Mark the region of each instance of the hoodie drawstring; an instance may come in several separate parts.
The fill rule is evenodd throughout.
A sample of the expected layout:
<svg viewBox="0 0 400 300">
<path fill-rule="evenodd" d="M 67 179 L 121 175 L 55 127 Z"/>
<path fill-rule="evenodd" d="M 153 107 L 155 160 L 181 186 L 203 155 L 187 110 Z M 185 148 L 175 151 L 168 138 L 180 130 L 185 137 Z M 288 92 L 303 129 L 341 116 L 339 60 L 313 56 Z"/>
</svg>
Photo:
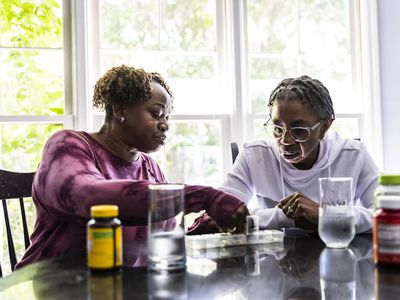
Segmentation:
<svg viewBox="0 0 400 300">
<path fill-rule="evenodd" d="M 285 191 L 284 184 L 283 175 L 283 171 L 281 159 L 281 157 L 279 154 L 279 159 L 280 175 L 281 183 L 282 199 L 286 198 L 285 197 Z"/>
</svg>

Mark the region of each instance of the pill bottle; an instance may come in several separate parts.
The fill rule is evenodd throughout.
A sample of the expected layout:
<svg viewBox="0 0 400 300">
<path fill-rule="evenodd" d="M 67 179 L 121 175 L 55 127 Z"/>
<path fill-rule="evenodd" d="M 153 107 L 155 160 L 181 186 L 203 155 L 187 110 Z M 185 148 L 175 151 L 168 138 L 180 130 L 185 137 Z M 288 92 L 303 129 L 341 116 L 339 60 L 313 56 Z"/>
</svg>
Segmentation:
<svg viewBox="0 0 400 300">
<path fill-rule="evenodd" d="M 380 185 L 375 192 L 375 199 L 374 206 L 375 210 L 373 216 L 373 234 L 374 262 L 378 265 L 387 265 L 400 266 L 400 175 L 381 175 L 379 178 Z"/>
<path fill-rule="evenodd" d="M 118 218 L 118 206 L 112 205 L 97 205 L 91 207 L 90 211 L 92 219 L 88 222 L 87 229 L 87 248 L 88 266 L 91 271 L 106 271 L 119 270 L 122 265 L 122 240 L 121 223 Z"/>
</svg>

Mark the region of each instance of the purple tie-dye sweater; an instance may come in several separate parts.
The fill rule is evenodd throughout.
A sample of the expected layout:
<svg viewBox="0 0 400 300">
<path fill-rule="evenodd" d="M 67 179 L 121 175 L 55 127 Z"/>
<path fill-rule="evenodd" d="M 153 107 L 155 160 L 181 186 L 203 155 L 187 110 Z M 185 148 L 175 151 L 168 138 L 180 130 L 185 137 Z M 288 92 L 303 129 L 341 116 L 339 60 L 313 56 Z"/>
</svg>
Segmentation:
<svg viewBox="0 0 400 300">
<path fill-rule="evenodd" d="M 119 218 L 123 225 L 124 265 L 134 266 L 143 264 L 140 257 L 146 252 L 148 196 L 148 185 L 152 183 L 162 183 L 166 182 L 164 175 L 155 161 L 147 155 L 142 153 L 137 161 L 129 162 L 122 159 L 112 153 L 86 133 L 69 130 L 64 130 L 56 133 L 49 139 L 44 148 L 42 160 L 33 182 L 32 198 L 36 207 L 37 218 L 31 239 L 32 243 L 27 250 L 17 268 L 44 259 L 86 249 L 86 225 L 90 218 L 90 206 L 101 204 L 114 204 L 119 206 Z M 230 217 L 242 203 L 235 197 L 210 187 L 198 186 L 185 186 L 185 211 L 190 212 L 205 210 L 219 225 L 226 225 Z"/>
</svg>

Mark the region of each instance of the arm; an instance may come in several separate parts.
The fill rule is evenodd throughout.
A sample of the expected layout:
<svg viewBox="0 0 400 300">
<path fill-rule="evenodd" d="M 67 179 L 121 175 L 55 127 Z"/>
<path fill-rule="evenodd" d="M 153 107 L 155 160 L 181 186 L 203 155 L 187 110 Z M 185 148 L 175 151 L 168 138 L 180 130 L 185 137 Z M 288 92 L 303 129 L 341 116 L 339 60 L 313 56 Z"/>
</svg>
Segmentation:
<svg viewBox="0 0 400 300">
<path fill-rule="evenodd" d="M 76 222 L 77 218 L 86 221 L 89 217 L 89 210 L 92 205 L 105 204 L 119 205 L 119 217 L 124 225 L 147 225 L 148 197 L 148 185 L 152 183 L 146 180 L 110 179 L 105 178 L 97 166 L 93 151 L 73 132 L 62 132 L 54 135 L 48 142 L 45 147 L 42 162 L 35 178 L 34 188 L 40 202 L 50 213 L 67 222 Z M 208 187 L 196 186 L 185 186 L 185 193 L 186 208 L 190 211 L 198 211 L 205 209 L 222 225 L 229 222 L 232 215 L 241 203 L 238 199 L 226 194 Z"/>
<path fill-rule="evenodd" d="M 252 198 L 254 194 L 254 190 L 253 185 L 251 179 L 249 167 L 247 160 L 245 156 L 245 151 L 241 151 L 238 156 L 233 166 L 232 171 L 228 173 L 226 180 L 221 187 L 222 190 L 236 196 L 237 197 L 247 204 Z"/>
<path fill-rule="evenodd" d="M 250 173 L 250 167 L 246 155 L 246 151 L 241 151 L 238 156 L 233 167 L 232 171 L 228 173 L 227 179 L 221 187 L 222 190 L 234 195 L 247 204 L 255 196 L 253 184 Z M 294 221 L 283 213 L 282 210 L 276 207 L 274 201 L 269 200 L 268 205 L 271 208 L 260 208 L 252 209 L 250 213 L 259 215 L 260 225 L 261 228 L 277 229 L 285 227 L 294 227 Z"/>
<path fill-rule="evenodd" d="M 356 204 L 354 208 L 355 214 L 356 233 L 370 233 L 372 230 L 372 223 L 373 203 L 374 193 L 379 184 L 378 181 L 378 169 L 374 161 L 370 155 L 367 151 L 365 146 L 363 143 L 360 148 L 360 166 L 361 172 L 360 172 L 355 191 L 355 198 Z"/>
</svg>

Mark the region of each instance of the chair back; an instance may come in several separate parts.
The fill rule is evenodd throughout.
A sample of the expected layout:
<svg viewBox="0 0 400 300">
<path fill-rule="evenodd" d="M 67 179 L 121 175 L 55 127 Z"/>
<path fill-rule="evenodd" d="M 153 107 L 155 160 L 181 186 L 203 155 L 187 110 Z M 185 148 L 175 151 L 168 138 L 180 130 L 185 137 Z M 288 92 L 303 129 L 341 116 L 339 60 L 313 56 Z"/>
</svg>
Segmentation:
<svg viewBox="0 0 400 300">
<path fill-rule="evenodd" d="M 239 151 L 238 144 L 235 142 L 231 142 L 230 144 L 232 159 L 232 163 L 234 163 L 239 153 Z"/>
<path fill-rule="evenodd" d="M 7 203 L 9 201 L 19 201 L 20 211 L 22 223 L 25 247 L 25 251 L 30 244 L 28 228 L 26 218 L 24 203 L 24 197 L 31 197 L 33 178 L 36 172 L 25 173 L 12 172 L 0 169 L 0 198 L 2 202 L 3 214 L 5 222 L 10 263 L 12 272 L 17 262 L 15 247 L 11 229 L 11 227 Z M 0 262 L 0 277 L 4 276 Z"/>
</svg>

